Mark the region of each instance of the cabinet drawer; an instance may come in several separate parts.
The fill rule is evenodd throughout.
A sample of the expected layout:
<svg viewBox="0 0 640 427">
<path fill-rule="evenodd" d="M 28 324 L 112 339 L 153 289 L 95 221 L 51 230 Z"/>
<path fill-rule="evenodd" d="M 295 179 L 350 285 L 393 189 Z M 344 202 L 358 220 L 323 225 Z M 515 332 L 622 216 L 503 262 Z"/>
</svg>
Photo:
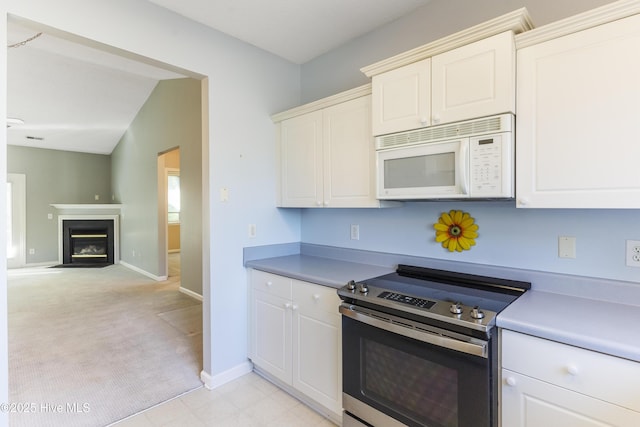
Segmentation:
<svg viewBox="0 0 640 427">
<path fill-rule="evenodd" d="M 502 330 L 502 367 L 525 375 L 597 398 L 636 411 L 640 411 L 640 363 L 552 341 L 510 331 Z"/>
<path fill-rule="evenodd" d="M 251 277 L 251 282 L 253 290 L 261 291 L 269 294 L 274 295 L 290 300 L 292 300 L 291 279 L 286 277 L 257 270 L 252 270 Z"/>
<path fill-rule="evenodd" d="M 294 303 L 298 305 L 301 309 L 310 310 L 319 310 L 334 314 L 338 313 L 338 309 L 340 302 L 336 289 L 324 286 L 296 280 L 293 280 L 293 297 Z"/>
</svg>

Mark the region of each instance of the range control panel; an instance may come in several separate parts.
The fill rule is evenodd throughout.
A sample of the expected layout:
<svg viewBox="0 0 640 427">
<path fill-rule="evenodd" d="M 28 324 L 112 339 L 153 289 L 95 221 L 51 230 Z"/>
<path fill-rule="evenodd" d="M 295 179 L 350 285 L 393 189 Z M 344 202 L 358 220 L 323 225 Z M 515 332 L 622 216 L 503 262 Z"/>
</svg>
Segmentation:
<svg viewBox="0 0 640 427">
<path fill-rule="evenodd" d="M 426 309 L 431 309 L 436 302 L 397 293 L 389 292 L 386 291 L 379 294 L 377 298 L 381 298 L 398 302 Z"/>
</svg>

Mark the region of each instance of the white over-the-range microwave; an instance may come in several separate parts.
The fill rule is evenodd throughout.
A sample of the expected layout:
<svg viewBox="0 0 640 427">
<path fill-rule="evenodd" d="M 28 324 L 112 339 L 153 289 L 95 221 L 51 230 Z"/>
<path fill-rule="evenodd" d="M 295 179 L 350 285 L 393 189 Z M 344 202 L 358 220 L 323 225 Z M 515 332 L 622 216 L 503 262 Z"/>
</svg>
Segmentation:
<svg viewBox="0 0 640 427">
<path fill-rule="evenodd" d="M 515 181 L 514 114 L 503 114 L 495 116 L 431 127 L 376 137 L 377 183 L 377 199 L 408 200 L 433 199 L 479 199 L 514 198 Z"/>
</svg>

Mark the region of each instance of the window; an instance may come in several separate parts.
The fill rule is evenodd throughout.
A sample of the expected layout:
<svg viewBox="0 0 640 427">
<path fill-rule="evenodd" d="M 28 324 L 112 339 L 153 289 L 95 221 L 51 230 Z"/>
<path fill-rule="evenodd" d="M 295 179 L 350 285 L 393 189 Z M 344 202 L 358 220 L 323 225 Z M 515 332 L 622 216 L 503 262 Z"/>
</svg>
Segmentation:
<svg viewBox="0 0 640 427">
<path fill-rule="evenodd" d="M 167 198 L 168 202 L 168 223 L 180 223 L 180 176 L 178 171 L 170 171 L 167 178 L 168 178 L 167 189 L 168 187 L 168 194 Z"/>
</svg>

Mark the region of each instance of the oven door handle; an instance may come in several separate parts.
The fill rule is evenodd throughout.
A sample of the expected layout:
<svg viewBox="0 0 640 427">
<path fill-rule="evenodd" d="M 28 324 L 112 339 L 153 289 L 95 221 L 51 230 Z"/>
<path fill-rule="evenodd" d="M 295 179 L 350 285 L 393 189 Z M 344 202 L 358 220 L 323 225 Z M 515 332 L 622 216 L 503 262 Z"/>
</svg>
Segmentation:
<svg viewBox="0 0 640 427">
<path fill-rule="evenodd" d="M 352 319 L 356 320 L 374 327 L 441 347 L 488 359 L 488 342 L 480 339 L 465 336 L 430 326 L 425 325 L 405 319 L 346 303 L 342 303 L 339 308 L 340 313 Z"/>
</svg>

